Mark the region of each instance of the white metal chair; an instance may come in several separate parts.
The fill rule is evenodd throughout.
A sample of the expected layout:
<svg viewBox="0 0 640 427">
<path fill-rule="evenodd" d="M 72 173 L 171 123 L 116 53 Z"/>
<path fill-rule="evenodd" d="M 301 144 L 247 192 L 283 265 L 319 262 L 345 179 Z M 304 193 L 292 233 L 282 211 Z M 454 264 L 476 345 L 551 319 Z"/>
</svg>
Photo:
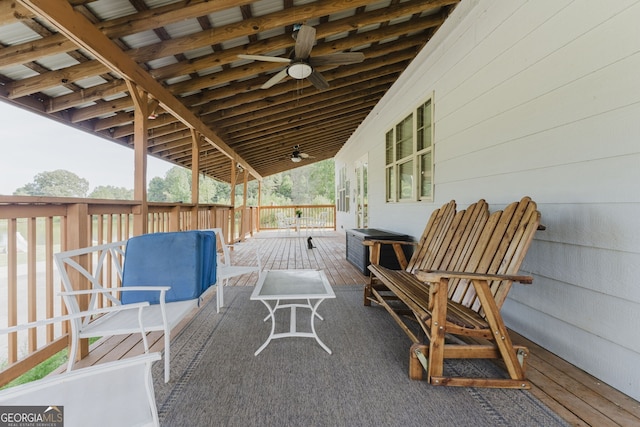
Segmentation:
<svg viewBox="0 0 640 427">
<path fill-rule="evenodd" d="M 164 378 L 167 383 L 170 378 L 170 331 L 188 314 L 197 307 L 198 298 L 181 301 L 166 302 L 166 295 L 171 286 L 136 286 L 116 287 L 102 286 L 106 260 L 110 258 L 120 281 L 122 280 L 126 241 L 112 243 L 58 253 L 54 257 L 65 291 L 61 293 L 70 314 L 82 313 L 76 297 L 89 294 L 90 298 L 88 309 L 93 310 L 97 305 L 100 295 L 116 307 L 125 308 L 131 304 L 122 304 L 113 294 L 120 292 L 153 292 L 154 296 L 158 295 L 159 303 L 146 306 L 143 311 L 144 332 L 159 331 L 164 332 Z M 80 316 L 72 320 L 72 327 L 76 329 L 72 340 L 69 358 L 68 370 L 72 370 L 77 354 L 79 340 L 83 338 L 99 337 L 135 333 L 138 329 L 138 321 L 135 314 L 128 310 L 117 309 L 96 319 L 90 316 Z M 87 279 L 92 289 L 78 290 L 73 286 L 70 271 L 74 272 Z M 91 256 L 90 268 L 86 268 L 77 261 L 78 257 L 84 255 Z"/>
<path fill-rule="evenodd" d="M 307 230 L 309 235 L 309 231 L 316 231 L 320 233 L 325 230 L 328 220 L 328 212 L 324 211 L 319 213 L 317 217 L 308 222 L 308 226 Z"/>
<path fill-rule="evenodd" d="M 160 359 L 160 353 L 149 353 L 142 321 L 142 312 L 149 303 L 138 303 L 119 307 L 111 307 L 89 312 L 82 312 L 20 325 L 0 330 L 0 334 L 7 334 L 48 324 L 71 320 L 73 333 L 73 321 L 90 315 L 107 314 L 117 311 L 127 311 L 138 318 L 138 330 L 141 334 L 145 343 L 145 354 L 111 362 L 49 376 L 39 380 L 0 391 L 0 406 L 18 406 L 41 407 L 33 411 L 42 411 L 43 416 L 55 417 L 69 427 L 90 425 L 97 426 L 128 425 L 155 426 L 159 425 L 151 372 L 152 363 Z"/>
<path fill-rule="evenodd" d="M 215 234 L 218 241 L 218 245 L 222 251 L 219 255 L 217 261 L 217 288 L 216 307 L 218 312 L 224 305 L 223 287 L 227 285 L 230 278 L 256 272 L 262 275 L 262 269 L 259 251 L 257 249 L 255 254 L 256 258 L 256 265 L 233 265 L 231 260 L 230 249 L 234 245 L 227 245 L 221 228 L 215 228 L 211 229 Z"/>
<path fill-rule="evenodd" d="M 288 235 L 292 229 L 297 230 L 298 225 L 295 220 L 295 218 L 287 218 L 283 212 L 276 212 L 276 219 L 278 230 L 278 232 L 284 232 Z"/>
</svg>

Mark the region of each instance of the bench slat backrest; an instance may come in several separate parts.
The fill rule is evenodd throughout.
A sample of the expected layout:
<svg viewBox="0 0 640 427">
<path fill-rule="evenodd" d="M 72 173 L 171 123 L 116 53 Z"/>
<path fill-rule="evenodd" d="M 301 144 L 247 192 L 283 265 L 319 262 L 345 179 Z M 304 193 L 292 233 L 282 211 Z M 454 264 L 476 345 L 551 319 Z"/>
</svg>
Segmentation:
<svg viewBox="0 0 640 427">
<path fill-rule="evenodd" d="M 524 197 L 521 201 L 512 203 L 502 210 L 490 214 L 488 205 L 485 200 L 481 200 L 456 213 L 455 201 L 451 201 L 433 213 L 406 270 L 413 273 L 418 270 L 440 270 L 462 272 L 497 274 L 513 274 L 517 273 L 540 222 L 540 214 L 537 210 L 536 205 L 529 197 Z M 467 280 L 453 279 L 449 283 L 449 299 L 464 305 L 476 311 L 481 310 L 473 288 Z M 490 285 L 498 307 L 502 306 L 511 286 L 511 281 L 494 281 Z"/>
<path fill-rule="evenodd" d="M 410 272 L 424 268 L 423 265 L 431 265 L 434 259 L 438 258 L 441 250 L 444 248 L 443 242 L 454 218 L 456 206 L 455 201 L 452 200 L 441 208 L 437 209 L 433 212 L 414 252 L 409 262 L 406 270 Z"/>
</svg>

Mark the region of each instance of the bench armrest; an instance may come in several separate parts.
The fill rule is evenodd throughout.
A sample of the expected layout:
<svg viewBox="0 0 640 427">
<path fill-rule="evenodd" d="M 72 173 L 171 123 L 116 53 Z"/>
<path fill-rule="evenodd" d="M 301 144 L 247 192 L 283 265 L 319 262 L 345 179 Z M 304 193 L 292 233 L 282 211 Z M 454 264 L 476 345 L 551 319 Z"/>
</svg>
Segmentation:
<svg viewBox="0 0 640 427">
<path fill-rule="evenodd" d="M 392 245 L 395 254 L 399 265 L 403 270 L 409 265 L 404 252 L 401 246 L 411 245 L 416 246 L 417 242 L 389 240 L 369 239 L 371 240 L 364 240 L 362 244 L 370 247 L 369 262 L 374 265 L 378 265 L 380 261 L 380 256 L 382 245 Z"/>
<path fill-rule="evenodd" d="M 454 278 L 470 280 L 484 280 L 488 281 L 497 280 L 508 280 L 525 284 L 529 284 L 533 283 L 533 276 L 515 275 L 489 274 L 461 272 L 430 270 L 418 270 L 415 274 L 418 279 L 425 282 L 439 282 L 441 278 Z"/>
<path fill-rule="evenodd" d="M 372 246 L 380 244 L 393 244 L 406 245 L 417 246 L 418 242 L 407 241 L 385 240 L 371 239 L 366 240 L 362 241 L 362 244 L 366 246 Z"/>
</svg>

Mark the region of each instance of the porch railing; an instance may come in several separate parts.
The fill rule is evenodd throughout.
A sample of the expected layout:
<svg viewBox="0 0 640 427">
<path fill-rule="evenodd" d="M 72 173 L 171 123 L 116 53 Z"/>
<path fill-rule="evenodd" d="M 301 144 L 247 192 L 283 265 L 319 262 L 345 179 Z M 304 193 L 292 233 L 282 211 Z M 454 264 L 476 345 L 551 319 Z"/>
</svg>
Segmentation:
<svg viewBox="0 0 640 427">
<path fill-rule="evenodd" d="M 323 223 L 322 228 L 336 230 L 336 212 L 335 205 L 292 205 L 290 206 L 261 206 L 259 210 L 259 228 L 263 230 L 279 228 L 277 218 L 279 214 L 287 218 L 294 218 L 296 215 L 296 210 L 300 212 L 302 217 L 312 220 L 310 222 L 316 224 Z"/>
<path fill-rule="evenodd" d="M 114 201 L 68 198 L 48 198 L 13 196 L 0 196 L 0 328 L 62 315 L 65 309 L 58 294 L 61 289 L 59 277 L 53 263 L 53 254 L 60 251 L 128 239 L 133 235 L 133 217 L 141 205 L 134 201 Z M 32 329 L 0 337 L 0 386 L 7 383 L 66 347 L 68 341 L 67 324 L 56 324 Z M 148 207 L 147 224 L 148 232 L 158 232 L 188 230 L 194 228 L 204 228 L 221 227 L 225 232 L 225 236 L 231 236 L 230 232 L 235 215 L 231 205 L 200 205 L 161 203 L 151 203 Z M 241 238 L 257 229 L 257 208 L 240 208 L 237 212 L 242 216 L 254 218 L 253 222 L 240 220 L 241 227 L 235 227 L 235 235 Z M 108 276 L 116 274 L 108 270 L 103 273 Z M 114 280 L 110 276 L 104 280 Z"/>
</svg>

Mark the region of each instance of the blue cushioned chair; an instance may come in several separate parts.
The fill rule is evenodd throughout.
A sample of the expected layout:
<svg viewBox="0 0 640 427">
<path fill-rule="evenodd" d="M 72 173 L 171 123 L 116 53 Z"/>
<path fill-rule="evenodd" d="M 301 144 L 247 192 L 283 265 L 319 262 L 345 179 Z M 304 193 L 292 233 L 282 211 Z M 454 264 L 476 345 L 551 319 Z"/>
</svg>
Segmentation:
<svg viewBox="0 0 640 427">
<path fill-rule="evenodd" d="M 170 331 L 196 307 L 203 292 L 216 282 L 217 266 L 215 236 L 212 231 L 189 231 L 185 232 L 155 233 L 132 237 L 126 242 L 117 242 L 55 254 L 55 259 L 65 290 L 62 294 L 69 313 L 80 313 L 80 306 L 76 297 L 90 294 L 89 311 L 98 308 L 99 294 L 117 307 L 144 301 L 150 304 L 142 309 L 142 322 L 145 332 L 164 331 L 165 383 L 170 379 Z M 73 367 L 77 352 L 79 339 L 139 332 L 139 319 L 133 310 L 114 310 L 98 318 L 75 319 L 72 326 L 77 332 L 71 346 L 69 370 Z M 114 287 L 104 283 L 103 273 L 107 260 L 111 260 L 122 282 L 122 287 Z M 91 283 L 90 290 L 78 290 L 82 286 L 72 283 L 72 278 L 81 275 Z M 95 260 L 88 267 L 77 261 L 85 254 Z M 69 274 L 73 268 L 78 274 Z M 121 296 L 120 300 L 116 298 L 118 292 Z M 126 243 L 126 251 L 121 250 Z"/>
</svg>

